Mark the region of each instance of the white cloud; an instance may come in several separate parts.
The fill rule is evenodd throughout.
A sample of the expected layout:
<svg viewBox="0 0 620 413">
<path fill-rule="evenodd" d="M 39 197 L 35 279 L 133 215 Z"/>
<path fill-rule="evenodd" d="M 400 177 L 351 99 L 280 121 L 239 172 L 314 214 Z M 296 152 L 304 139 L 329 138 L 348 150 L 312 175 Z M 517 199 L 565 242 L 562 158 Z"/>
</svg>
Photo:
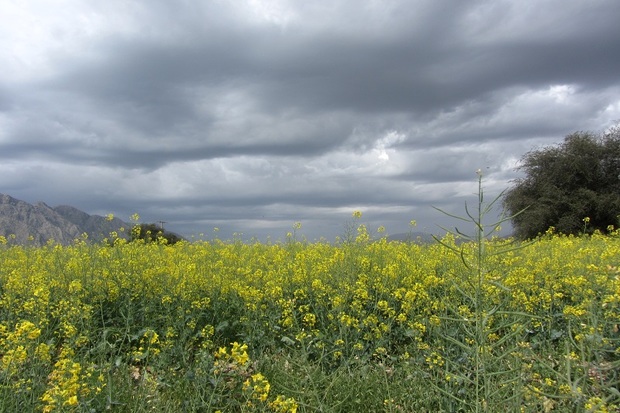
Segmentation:
<svg viewBox="0 0 620 413">
<path fill-rule="evenodd" d="M 249 7 L 254 17 L 261 21 L 273 24 L 285 28 L 291 20 L 297 17 L 297 14 L 290 2 L 281 0 L 246 0 L 248 2 L 239 8 Z"/>
</svg>

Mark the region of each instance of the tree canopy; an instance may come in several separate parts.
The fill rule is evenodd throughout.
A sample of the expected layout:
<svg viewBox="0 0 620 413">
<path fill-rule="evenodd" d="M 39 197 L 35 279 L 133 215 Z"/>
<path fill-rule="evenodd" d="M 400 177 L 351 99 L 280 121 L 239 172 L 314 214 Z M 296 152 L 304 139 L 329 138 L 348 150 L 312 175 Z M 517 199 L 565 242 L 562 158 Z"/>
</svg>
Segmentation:
<svg viewBox="0 0 620 413">
<path fill-rule="evenodd" d="M 516 238 L 523 239 L 533 238 L 553 227 L 557 233 L 570 234 L 590 233 L 596 230 L 606 233 L 610 224 L 617 228 L 620 211 L 620 126 L 617 126 L 599 136 L 591 132 L 576 132 L 567 136 L 561 144 L 530 151 L 523 156 L 520 168 L 526 175 L 515 181 L 513 186 L 506 192 L 503 200 L 504 206 L 509 214 L 517 214 L 512 220 Z"/>
</svg>

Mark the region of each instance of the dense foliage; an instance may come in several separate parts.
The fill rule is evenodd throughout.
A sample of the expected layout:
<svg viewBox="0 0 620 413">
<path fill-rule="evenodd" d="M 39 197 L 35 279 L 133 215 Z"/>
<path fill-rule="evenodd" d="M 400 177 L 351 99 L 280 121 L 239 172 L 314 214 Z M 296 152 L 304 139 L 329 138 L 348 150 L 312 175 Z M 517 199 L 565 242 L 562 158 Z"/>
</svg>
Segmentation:
<svg viewBox="0 0 620 413">
<path fill-rule="evenodd" d="M 619 404 L 620 345 L 618 327 L 620 320 L 620 233 L 582 237 L 548 235 L 518 250 L 504 240 L 459 244 L 449 235 L 439 244 L 425 246 L 382 240 L 371 242 L 365 227 L 361 224 L 355 240 L 339 245 L 298 243 L 292 235 L 285 243 L 270 244 L 211 241 L 175 244 L 115 241 L 115 247 L 79 242 L 67 247 L 51 243 L 41 248 L 0 245 L 0 411 L 85 412 L 207 412 L 218 411 L 322 412 L 553 411 L 617 411 Z M 476 394 L 471 377 L 482 374 L 485 392 Z M 473 278 L 469 262 L 483 269 Z M 479 296 L 478 304 L 467 298 Z"/>
<path fill-rule="evenodd" d="M 160 242 L 163 240 L 170 245 L 174 244 L 182 240 L 180 236 L 174 233 L 165 230 L 162 226 L 152 223 L 139 224 L 139 223 L 133 226 L 130 239 L 133 241 L 142 240 L 146 242 Z"/>
<path fill-rule="evenodd" d="M 530 239 L 544 233 L 552 226 L 559 233 L 567 234 L 592 233 L 595 229 L 605 233 L 610 225 L 617 226 L 620 213 L 620 128 L 616 127 L 601 136 L 590 133 L 579 132 L 570 135 L 559 145 L 531 151 L 523 157 L 521 169 L 525 172 L 525 176 L 517 180 L 512 188 L 506 193 L 504 204 L 509 213 L 514 214 L 524 209 L 526 210 L 513 219 L 514 235 L 521 239 Z"/>
</svg>

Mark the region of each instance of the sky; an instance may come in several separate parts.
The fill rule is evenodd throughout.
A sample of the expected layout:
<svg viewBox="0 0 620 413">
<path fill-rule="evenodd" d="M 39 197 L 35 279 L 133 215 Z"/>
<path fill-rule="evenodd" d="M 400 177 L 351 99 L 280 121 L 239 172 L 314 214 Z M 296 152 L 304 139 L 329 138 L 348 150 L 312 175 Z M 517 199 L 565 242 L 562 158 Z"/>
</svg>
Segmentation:
<svg viewBox="0 0 620 413">
<path fill-rule="evenodd" d="M 70 205 L 92 214 L 116 216 L 127 221 L 136 212 L 142 222 L 166 221 L 165 228 L 192 239 L 240 236 L 279 240 L 301 222 L 297 235 L 312 241 L 343 236 L 350 225 L 365 224 L 373 235 L 381 225 L 389 235 L 410 231 L 410 220 L 417 221 L 416 231 L 441 232 L 439 226 L 469 230 L 432 207 L 462 216 L 465 203 L 475 207 L 479 168 L 487 201 L 515 183 L 520 158 L 528 151 L 562 142 L 565 136 L 576 131 L 602 132 L 620 121 L 620 2 L 616 0 L 313 0 L 107 1 L 59 0 L 3 0 L 0 4 L 0 192 L 31 203 L 41 201 L 51 206 Z M 354 221 L 352 212 L 361 211 L 362 217 Z"/>
</svg>

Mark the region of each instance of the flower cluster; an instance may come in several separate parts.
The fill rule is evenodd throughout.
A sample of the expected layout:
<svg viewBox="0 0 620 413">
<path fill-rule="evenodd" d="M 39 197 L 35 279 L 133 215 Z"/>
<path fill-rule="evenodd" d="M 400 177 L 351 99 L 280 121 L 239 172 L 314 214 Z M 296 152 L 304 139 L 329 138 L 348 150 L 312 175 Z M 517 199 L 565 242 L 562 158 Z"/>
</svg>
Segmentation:
<svg viewBox="0 0 620 413">
<path fill-rule="evenodd" d="M 271 385 L 266 377 L 256 370 L 247 352 L 247 345 L 233 342 L 230 348 L 220 347 L 215 354 L 215 360 L 212 373 L 214 377 L 214 382 L 217 388 L 221 383 L 226 396 L 225 400 L 235 399 L 243 401 L 242 405 L 253 410 L 263 408 L 282 413 L 297 413 L 297 404 L 293 398 L 288 398 L 283 395 L 279 395 L 273 400 L 269 401 Z"/>
</svg>

